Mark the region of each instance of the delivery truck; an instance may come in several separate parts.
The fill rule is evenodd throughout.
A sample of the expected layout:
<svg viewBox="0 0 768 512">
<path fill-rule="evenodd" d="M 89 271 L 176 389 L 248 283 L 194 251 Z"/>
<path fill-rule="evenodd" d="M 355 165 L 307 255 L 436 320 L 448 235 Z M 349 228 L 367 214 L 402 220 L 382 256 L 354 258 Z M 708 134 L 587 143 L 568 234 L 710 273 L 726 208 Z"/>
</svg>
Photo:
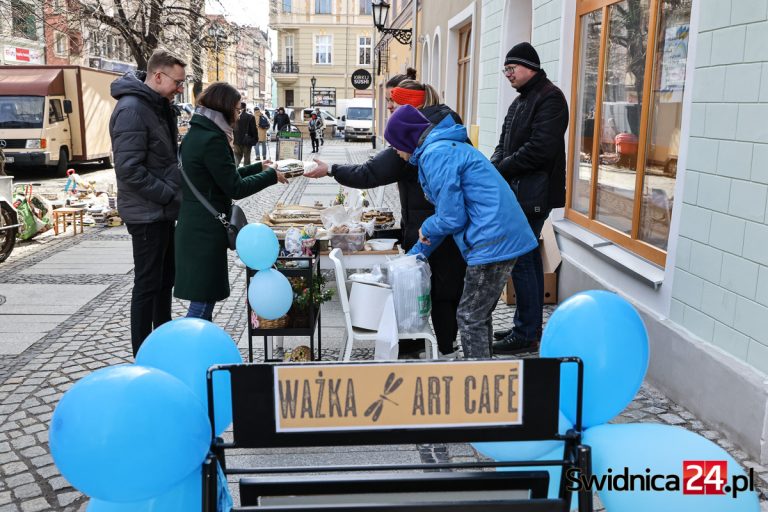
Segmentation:
<svg viewBox="0 0 768 512">
<path fill-rule="evenodd" d="M 110 83 L 121 75 L 114 73 L 77 66 L 0 66 L 0 144 L 5 154 L 6 168 L 14 171 L 18 178 L 24 167 L 37 167 L 46 166 L 59 176 L 65 176 L 71 162 L 100 161 L 108 165 L 111 160 L 111 142 L 108 128 L 110 117 L 116 102 L 110 95 Z"/>
</svg>

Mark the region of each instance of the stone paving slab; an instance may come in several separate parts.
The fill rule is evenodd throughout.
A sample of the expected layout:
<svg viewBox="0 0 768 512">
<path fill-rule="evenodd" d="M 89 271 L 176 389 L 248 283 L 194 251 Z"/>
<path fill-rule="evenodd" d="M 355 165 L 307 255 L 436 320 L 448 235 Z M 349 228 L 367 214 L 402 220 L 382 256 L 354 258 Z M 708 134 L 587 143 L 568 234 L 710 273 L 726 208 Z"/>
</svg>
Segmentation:
<svg viewBox="0 0 768 512">
<path fill-rule="evenodd" d="M 132 248 L 130 241 L 91 241 L 87 240 L 77 246 L 66 249 L 22 270 L 20 274 L 75 275 L 114 274 L 126 274 L 133 269 Z"/>
</svg>

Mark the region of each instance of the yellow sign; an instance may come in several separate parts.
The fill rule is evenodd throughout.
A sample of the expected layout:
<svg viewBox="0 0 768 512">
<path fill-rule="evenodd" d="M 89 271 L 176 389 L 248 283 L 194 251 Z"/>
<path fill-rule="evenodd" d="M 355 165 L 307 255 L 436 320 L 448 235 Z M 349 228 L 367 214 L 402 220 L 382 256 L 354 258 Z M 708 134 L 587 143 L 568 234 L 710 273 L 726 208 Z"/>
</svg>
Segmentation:
<svg viewBox="0 0 768 512">
<path fill-rule="evenodd" d="M 522 418 L 522 384 L 523 364 L 521 360 L 437 363 L 275 366 L 274 378 L 276 431 L 283 432 L 409 428 L 453 427 L 521 424 Z"/>
</svg>

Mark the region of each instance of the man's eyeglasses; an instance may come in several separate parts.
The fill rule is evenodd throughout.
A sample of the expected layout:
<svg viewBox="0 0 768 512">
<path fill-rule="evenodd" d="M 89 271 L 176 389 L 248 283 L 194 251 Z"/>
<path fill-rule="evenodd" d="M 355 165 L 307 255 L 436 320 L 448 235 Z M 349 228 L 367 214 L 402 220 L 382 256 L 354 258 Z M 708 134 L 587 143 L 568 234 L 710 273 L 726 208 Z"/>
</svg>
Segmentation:
<svg viewBox="0 0 768 512">
<path fill-rule="evenodd" d="M 165 72 L 159 71 L 160 74 L 164 75 L 174 81 L 177 88 L 178 88 L 182 86 L 186 83 L 186 76 L 184 79 L 178 80 L 167 74 Z"/>
<path fill-rule="evenodd" d="M 513 74 L 514 74 L 517 67 L 516 65 L 511 65 L 513 66 L 509 66 L 502 68 L 502 73 L 506 75 Z"/>
</svg>

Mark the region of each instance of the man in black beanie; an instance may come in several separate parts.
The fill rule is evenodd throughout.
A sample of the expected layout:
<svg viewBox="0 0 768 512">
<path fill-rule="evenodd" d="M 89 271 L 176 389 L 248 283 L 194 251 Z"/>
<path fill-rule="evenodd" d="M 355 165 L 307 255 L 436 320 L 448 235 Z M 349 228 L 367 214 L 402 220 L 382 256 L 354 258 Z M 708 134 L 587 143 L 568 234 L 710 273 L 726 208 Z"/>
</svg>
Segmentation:
<svg viewBox="0 0 768 512">
<path fill-rule="evenodd" d="M 491 158 L 493 164 L 512 187 L 534 234 L 538 238 L 551 209 L 565 206 L 565 134 L 568 124 L 568 106 L 562 91 L 547 78 L 535 49 L 527 41 L 516 45 L 507 53 L 503 73 L 519 94 L 508 109 L 499 142 Z M 544 287 L 543 267 L 539 250 L 535 249 L 529 253 L 519 257 L 511 273 L 516 295 L 516 306 L 513 329 L 495 332 L 494 337 L 499 340 L 492 344 L 494 354 L 514 354 L 536 350 L 541 337 Z"/>
</svg>

